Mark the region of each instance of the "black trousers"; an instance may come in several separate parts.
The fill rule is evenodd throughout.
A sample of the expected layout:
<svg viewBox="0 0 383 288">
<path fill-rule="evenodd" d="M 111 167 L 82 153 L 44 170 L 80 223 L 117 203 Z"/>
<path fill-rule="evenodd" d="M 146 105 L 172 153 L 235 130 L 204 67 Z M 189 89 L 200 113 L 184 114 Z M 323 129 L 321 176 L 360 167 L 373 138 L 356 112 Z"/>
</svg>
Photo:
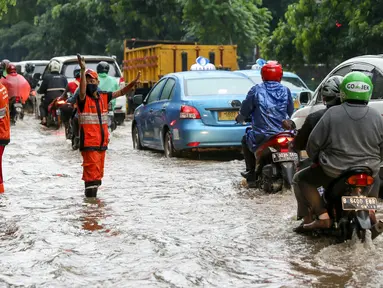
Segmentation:
<svg viewBox="0 0 383 288">
<path fill-rule="evenodd" d="M 256 161 L 255 156 L 253 152 L 249 150 L 246 140 L 246 135 L 244 135 L 241 142 L 243 154 L 245 159 L 246 171 L 255 171 L 256 165 Z"/>
</svg>

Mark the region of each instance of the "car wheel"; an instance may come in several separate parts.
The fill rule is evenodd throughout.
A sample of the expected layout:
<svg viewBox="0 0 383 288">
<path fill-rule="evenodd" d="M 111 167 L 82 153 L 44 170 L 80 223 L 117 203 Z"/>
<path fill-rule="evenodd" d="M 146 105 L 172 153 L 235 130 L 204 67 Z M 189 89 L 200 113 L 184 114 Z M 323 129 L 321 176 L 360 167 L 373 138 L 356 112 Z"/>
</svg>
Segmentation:
<svg viewBox="0 0 383 288">
<path fill-rule="evenodd" d="M 133 129 L 132 136 L 133 144 L 133 148 L 136 150 L 142 150 L 143 148 L 142 144 L 141 144 L 139 136 L 139 132 L 137 126 L 135 125 Z"/>
<path fill-rule="evenodd" d="M 169 158 L 176 157 L 180 154 L 174 149 L 171 132 L 169 131 L 167 131 L 164 138 L 164 153 L 166 158 Z"/>
</svg>

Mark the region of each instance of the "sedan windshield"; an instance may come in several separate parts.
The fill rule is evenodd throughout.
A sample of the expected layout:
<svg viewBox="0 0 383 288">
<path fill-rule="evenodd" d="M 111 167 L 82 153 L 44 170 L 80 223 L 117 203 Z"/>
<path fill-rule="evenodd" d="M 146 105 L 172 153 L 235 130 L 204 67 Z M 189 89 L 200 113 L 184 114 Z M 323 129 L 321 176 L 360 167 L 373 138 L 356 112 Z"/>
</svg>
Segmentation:
<svg viewBox="0 0 383 288">
<path fill-rule="evenodd" d="M 202 79 L 189 79 L 185 81 L 185 96 L 198 96 L 221 95 L 230 95 L 247 94 L 250 89 L 254 84 L 247 79 L 235 78 L 206 78 Z"/>
<path fill-rule="evenodd" d="M 282 79 L 281 84 L 289 88 L 290 89 L 300 89 L 305 88 L 303 89 L 308 89 L 306 85 L 298 78 L 292 77 L 285 77 L 285 75 Z M 258 84 L 262 83 L 262 79 L 261 76 L 248 76 L 257 84 Z"/>
</svg>

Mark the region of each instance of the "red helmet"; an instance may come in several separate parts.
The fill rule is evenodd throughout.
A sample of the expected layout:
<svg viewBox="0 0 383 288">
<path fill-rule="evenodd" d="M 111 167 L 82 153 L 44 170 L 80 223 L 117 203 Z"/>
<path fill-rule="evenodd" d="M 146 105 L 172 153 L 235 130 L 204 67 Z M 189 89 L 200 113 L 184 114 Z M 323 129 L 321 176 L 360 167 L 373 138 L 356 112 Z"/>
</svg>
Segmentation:
<svg viewBox="0 0 383 288">
<path fill-rule="evenodd" d="M 280 82 L 282 78 L 283 74 L 283 70 L 281 65 L 276 61 L 268 61 L 261 69 L 262 80 L 265 81 L 275 81 Z"/>
<path fill-rule="evenodd" d="M 16 68 L 17 67 L 13 64 L 9 64 L 7 67 L 7 73 L 9 74 L 13 73 L 17 73 Z"/>
</svg>

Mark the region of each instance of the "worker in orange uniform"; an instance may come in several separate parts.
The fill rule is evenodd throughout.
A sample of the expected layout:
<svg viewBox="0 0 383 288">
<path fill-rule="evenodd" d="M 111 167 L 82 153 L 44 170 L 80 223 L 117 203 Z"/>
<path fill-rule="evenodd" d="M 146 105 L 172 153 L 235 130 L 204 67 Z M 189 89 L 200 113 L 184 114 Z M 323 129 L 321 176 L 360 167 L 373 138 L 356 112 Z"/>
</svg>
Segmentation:
<svg viewBox="0 0 383 288">
<path fill-rule="evenodd" d="M 108 103 L 113 99 L 125 95 L 134 88 L 140 77 L 140 71 L 136 79 L 120 90 L 113 92 L 102 92 L 98 91 L 98 87 L 99 81 L 97 72 L 90 69 L 86 69 L 85 59 L 78 54 L 78 60 L 81 70 L 80 90 L 77 102 L 80 130 L 80 149 L 83 159 L 83 179 L 85 183 L 85 197 L 97 197 L 97 191 L 103 177 L 104 171 L 104 166 L 105 154 L 107 149 L 109 133 L 108 132 Z"/>
<path fill-rule="evenodd" d="M 0 194 L 4 193 L 3 177 L 2 168 L 2 158 L 5 147 L 10 141 L 10 120 L 8 92 L 4 85 L 0 83 Z M 0 78 L 3 77 L 3 71 L 5 68 L 1 62 L 0 67 Z"/>
</svg>

